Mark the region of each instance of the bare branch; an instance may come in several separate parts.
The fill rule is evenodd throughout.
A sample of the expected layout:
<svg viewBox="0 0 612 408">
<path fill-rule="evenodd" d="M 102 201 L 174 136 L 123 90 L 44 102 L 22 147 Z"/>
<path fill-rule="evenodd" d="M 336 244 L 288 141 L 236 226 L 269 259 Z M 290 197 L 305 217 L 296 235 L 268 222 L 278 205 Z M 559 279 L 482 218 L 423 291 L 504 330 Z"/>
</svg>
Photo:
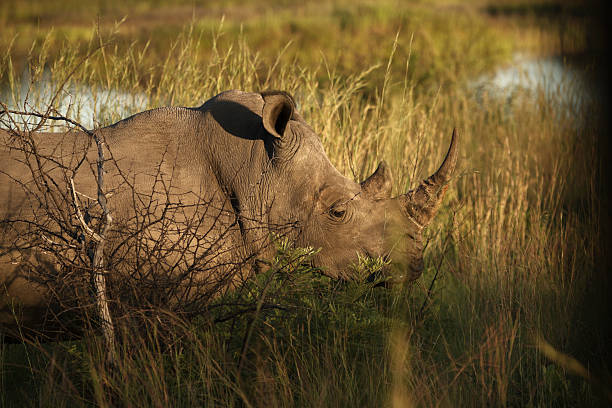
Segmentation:
<svg viewBox="0 0 612 408">
<path fill-rule="evenodd" d="M 76 190 L 74 184 L 74 179 L 70 177 L 70 187 L 73 199 L 73 205 L 76 211 L 76 215 L 79 222 L 84 231 L 94 240 L 99 243 L 103 241 L 103 238 L 89 227 L 86 222 L 81 212 Z"/>
</svg>

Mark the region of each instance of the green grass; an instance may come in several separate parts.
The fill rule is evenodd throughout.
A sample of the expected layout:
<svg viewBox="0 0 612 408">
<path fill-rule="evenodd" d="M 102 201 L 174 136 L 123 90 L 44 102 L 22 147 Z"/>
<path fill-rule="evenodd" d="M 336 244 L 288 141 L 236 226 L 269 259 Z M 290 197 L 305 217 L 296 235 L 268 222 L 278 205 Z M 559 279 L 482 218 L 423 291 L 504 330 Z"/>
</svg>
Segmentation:
<svg viewBox="0 0 612 408">
<path fill-rule="evenodd" d="M 336 283 L 290 261 L 297 256 L 309 256 L 307 251 L 280 245 L 277 259 L 243 291 L 220 298 L 201 319 L 185 323 L 171 316 L 162 321 L 142 319 L 139 332 L 120 325 L 116 367 L 104 365 L 104 345 L 99 337 L 54 344 L 3 345 L 0 351 L 0 406 L 491 406 L 605 406 L 610 374 L 608 344 L 599 331 L 606 318 L 598 307 L 605 304 L 605 287 L 597 284 L 598 222 L 597 171 L 598 105 L 584 105 L 565 117 L 556 113 L 560 99 L 516 94 L 511 101 L 476 97 L 465 82 L 509 58 L 522 44 L 514 29 L 525 21 L 502 20 L 494 24 L 475 6 L 445 9 L 443 3 L 396 6 L 392 2 L 304 6 L 304 10 L 286 1 L 271 13 L 248 2 L 244 22 L 234 16 L 241 8 L 232 8 L 221 28 L 217 16 L 198 18 L 163 29 L 142 32 L 128 20 L 114 31 L 104 25 L 98 33 L 89 28 L 85 11 L 77 2 L 63 18 L 50 6 L 15 7 L 13 27 L 25 27 L 46 9 L 50 23 L 73 28 L 48 34 L 45 27 L 23 34 L 32 45 L 32 36 L 40 38 L 30 52 L 18 41 L 4 52 L 0 71 L 2 84 L 16 83 L 22 64 L 16 59 L 25 54 L 34 79 L 31 98 L 49 99 L 36 93 L 36 84 L 47 71 L 55 82 L 144 93 L 149 107 L 172 105 L 196 106 L 223 89 L 285 89 L 295 96 L 305 119 L 320 134 L 330 159 L 343 174 L 361 180 L 385 158 L 393 171 L 395 192 L 403 192 L 436 168 L 447 148 L 451 129 L 457 126 L 462 136 L 460 173 L 450 188 L 440 213 L 429 229 L 425 274 L 414 285 L 386 290 L 355 282 Z M 551 360 L 537 348 L 539 335 L 565 355 L 572 356 L 589 368 L 596 380 L 585 380 L 558 355 Z M 558 44 L 547 35 L 531 37 L 527 47 L 554 53 Z M 263 296 L 266 303 L 259 309 L 225 321 L 236 309 L 225 304 L 243 304 L 252 309 Z M 100 126 L 112 123 L 122 116 L 112 106 L 96 118 Z M 10 38 L 10 29 L 2 33 L 2 42 Z M 110 16 L 123 14 L 117 2 L 116 9 Z"/>
</svg>

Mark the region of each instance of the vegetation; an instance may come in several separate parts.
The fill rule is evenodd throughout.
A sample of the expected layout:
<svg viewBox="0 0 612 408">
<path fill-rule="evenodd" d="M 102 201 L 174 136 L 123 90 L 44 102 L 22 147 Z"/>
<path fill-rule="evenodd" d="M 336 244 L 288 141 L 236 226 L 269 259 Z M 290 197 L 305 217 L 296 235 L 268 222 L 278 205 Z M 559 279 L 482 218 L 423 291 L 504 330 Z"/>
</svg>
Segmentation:
<svg viewBox="0 0 612 408">
<path fill-rule="evenodd" d="M 283 89 L 295 95 L 302 115 L 322 137 L 329 159 L 347 176 L 362 180 L 383 158 L 390 164 L 398 192 L 403 192 L 439 164 L 454 126 L 462 135 L 462 171 L 449 190 L 443 209 L 429 230 L 425 275 L 413 284 L 387 290 L 358 282 L 339 283 L 323 277 L 294 260 L 307 258 L 315 249 L 293 248 L 283 240 L 268 272 L 256 277 L 244 292 L 219 298 L 198 321 L 185 322 L 170 316 L 171 327 L 147 319 L 138 336 L 120 324 L 114 367 L 105 364 L 103 339 L 95 337 L 54 344 L 0 345 L 0 406 L 504 406 L 551 406 L 606 405 L 612 391 L 606 338 L 605 287 L 597 284 L 599 247 L 598 119 L 603 113 L 597 103 L 576 103 L 560 111 L 566 91 L 520 90 L 503 98 L 476 92 L 469 81 L 511 59 L 514 52 L 531 52 L 539 55 L 588 52 L 585 17 L 578 13 L 560 16 L 513 6 L 493 7 L 475 1 L 460 7 L 441 2 L 405 5 L 390 1 L 315 2 L 299 6 L 287 1 L 269 8 L 256 1 L 230 5 L 223 11 L 214 1 L 204 9 L 161 2 L 128 2 L 130 13 L 122 24 L 108 23 L 128 13 L 121 2 L 99 2 L 100 19 L 93 26 L 84 2 L 1 3 L 1 102 L 14 106 L 23 101 L 28 90 L 21 86 L 23 78 L 31 78 L 28 100 L 38 107 L 53 102 L 61 113 L 83 121 L 92 120 L 78 102 L 96 96 L 94 124 L 103 126 L 148 107 L 167 105 L 195 106 L 224 89 Z M 139 96 L 141 102 L 114 103 L 117 90 Z M 540 29 L 542 19 L 552 22 Z M 584 59 L 587 72 L 592 60 Z"/>
</svg>

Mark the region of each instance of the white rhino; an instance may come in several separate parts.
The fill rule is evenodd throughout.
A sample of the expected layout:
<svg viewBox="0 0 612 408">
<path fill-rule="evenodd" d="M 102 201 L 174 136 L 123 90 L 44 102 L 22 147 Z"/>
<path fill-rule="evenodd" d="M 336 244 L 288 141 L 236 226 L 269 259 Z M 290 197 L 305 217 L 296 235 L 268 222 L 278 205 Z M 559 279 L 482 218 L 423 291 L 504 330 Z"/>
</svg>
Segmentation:
<svg viewBox="0 0 612 408">
<path fill-rule="evenodd" d="M 267 266 L 261 261 L 274 256 L 273 236 L 286 235 L 298 246 L 320 249 L 310 262 L 328 276 L 350 280 L 359 257 L 383 257 L 391 262 L 386 271 L 392 280 L 415 279 L 423 272 L 422 233 L 438 209 L 455 167 L 458 153 L 456 132 L 440 169 L 408 193 L 391 198 L 392 177 L 383 161 L 369 178 L 359 183 L 340 175 L 326 155 L 319 137 L 297 112 L 293 98 L 285 92 L 274 91 L 254 93 L 227 90 L 197 108 L 161 108 L 143 112 L 95 132 L 106 145 L 105 186 L 112 220 L 104 250 L 105 266 L 113 299 L 134 293 L 143 303 L 174 305 L 192 311 L 211 298 Z M 61 328 L 82 288 L 93 246 L 84 233 L 84 221 L 93 229 L 100 226 L 100 208 L 91 197 L 96 197 L 96 145 L 86 133 L 12 135 L 1 130 L 0 158 L 0 328 L 8 333 L 26 329 L 44 335 Z"/>
</svg>

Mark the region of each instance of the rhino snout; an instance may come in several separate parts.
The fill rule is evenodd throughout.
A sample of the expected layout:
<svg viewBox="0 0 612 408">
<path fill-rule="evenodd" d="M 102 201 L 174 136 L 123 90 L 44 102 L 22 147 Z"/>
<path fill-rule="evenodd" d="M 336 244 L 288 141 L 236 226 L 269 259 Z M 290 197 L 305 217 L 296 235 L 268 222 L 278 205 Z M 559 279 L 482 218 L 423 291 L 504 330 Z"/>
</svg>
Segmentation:
<svg viewBox="0 0 612 408">
<path fill-rule="evenodd" d="M 413 280 L 415 280 L 419 278 L 422 274 L 424 270 L 424 265 L 423 258 L 418 258 L 418 259 L 411 263 L 408 267 L 409 276 L 408 279 Z"/>
</svg>

